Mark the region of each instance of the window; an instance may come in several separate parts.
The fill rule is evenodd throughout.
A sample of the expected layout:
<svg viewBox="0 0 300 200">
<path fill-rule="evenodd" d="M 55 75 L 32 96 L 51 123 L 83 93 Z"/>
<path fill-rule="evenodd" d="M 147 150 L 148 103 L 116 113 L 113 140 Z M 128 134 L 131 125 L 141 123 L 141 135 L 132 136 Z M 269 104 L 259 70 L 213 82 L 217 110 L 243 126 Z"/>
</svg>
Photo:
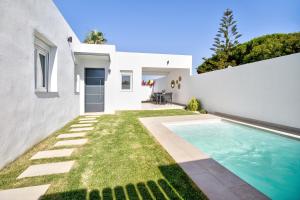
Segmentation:
<svg viewBox="0 0 300 200">
<path fill-rule="evenodd" d="M 132 71 L 121 71 L 121 90 L 124 91 L 132 91 Z"/>
<path fill-rule="evenodd" d="M 42 91 L 47 92 L 48 90 L 49 82 L 48 84 L 49 78 L 49 61 L 50 47 L 42 41 L 37 38 L 35 40 L 34 59 L 35 57 L 35 89 L 38 91 Z"/>
</svg>

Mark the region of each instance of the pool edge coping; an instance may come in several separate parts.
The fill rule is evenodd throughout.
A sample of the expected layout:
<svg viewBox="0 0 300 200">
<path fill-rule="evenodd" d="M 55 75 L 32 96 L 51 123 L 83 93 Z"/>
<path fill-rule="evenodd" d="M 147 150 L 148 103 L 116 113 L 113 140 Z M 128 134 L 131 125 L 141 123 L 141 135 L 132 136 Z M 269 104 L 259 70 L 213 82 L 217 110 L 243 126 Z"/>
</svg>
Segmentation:
<svg viewBox="0 0 300 200">
<path fill-rule="evenodd" d="M 266 195 L 259 191 L 237 176 L 213 159 L 197 148 L 174 133 L 165 126 L 164 123 L 181 122 L 198 120 L 219 119 L 224 118 L 209 114 L 205 115 L 194 115 L 172 116 L 139 118 L 139 120 L 151 134 L 171 156 L 176 162 L 192 180 L 209 199 L 269 199 Z"/>
</svg>

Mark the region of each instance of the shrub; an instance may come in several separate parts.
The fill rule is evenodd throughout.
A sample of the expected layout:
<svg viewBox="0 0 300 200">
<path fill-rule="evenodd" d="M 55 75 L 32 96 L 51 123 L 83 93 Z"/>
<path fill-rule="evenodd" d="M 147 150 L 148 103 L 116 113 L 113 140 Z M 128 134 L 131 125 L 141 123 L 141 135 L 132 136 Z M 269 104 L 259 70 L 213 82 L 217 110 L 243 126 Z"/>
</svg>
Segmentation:
<svg viewBox="0 0 300 200">
<path fill-rule="evenodd" d="M 199 112 L 202 114 L 207 114 L 208 112 L 204 109 L 202 107 L 202 110 L 201 108 Z"/>
<path fill-rule="evenodd" d="M 199 100 L 198 100 L 194 97 L 188 102 L 187 109 L 187 110 L 192 111 L 197 111 L 201 109 L 201 105 Z"/>
</svg>

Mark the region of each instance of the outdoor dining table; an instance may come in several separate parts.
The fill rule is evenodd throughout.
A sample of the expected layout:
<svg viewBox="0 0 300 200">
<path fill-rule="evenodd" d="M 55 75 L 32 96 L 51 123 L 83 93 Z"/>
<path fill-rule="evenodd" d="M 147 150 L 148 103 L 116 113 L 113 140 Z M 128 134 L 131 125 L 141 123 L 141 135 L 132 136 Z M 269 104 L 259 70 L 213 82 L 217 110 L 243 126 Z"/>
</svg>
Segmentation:
<svg viewBox="0 0 300 200">
<path fill-rule="evenodd" d="M 157 104 L 162 104 L 163 98 L 165 101 L 164 97 L 167 95 L 171 95 L 170 99 L 172 100 L 172 93 L 168 93 L 156 92 L 155 94 L 154 92 L 155 98 L 155 100 Z"/>
</svg>

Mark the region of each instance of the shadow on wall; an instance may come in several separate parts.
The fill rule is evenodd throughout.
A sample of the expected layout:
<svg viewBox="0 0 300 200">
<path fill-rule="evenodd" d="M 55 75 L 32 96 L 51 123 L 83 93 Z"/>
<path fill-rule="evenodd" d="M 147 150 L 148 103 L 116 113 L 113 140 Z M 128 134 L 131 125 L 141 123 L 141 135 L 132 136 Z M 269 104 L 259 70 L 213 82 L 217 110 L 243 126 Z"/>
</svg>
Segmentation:
<svg viewBox="0 0 300 200">
<path fill-rule="evenodd" d="M 175 165 L 161 166 L 158 167 L 165 178 L 157 180 L 158 181 L 151 180 L 144 182 L 140 182 L 136 184 L 130 183 L 123 186 L 108 187 L 100 190 L 96 189 L 89 191 L 82 189 L 64 192 L 45 195 L 40 199 L 45 200 L 54 200 L 62 199 L 83 200 L 123 200 L 127 199 L 132 200 L 137 200 L 141 199 L 145 200 L 156 199 L 163 200 L 172 199 L 191 199 L 195 200 L 208 199 L 197 188 L 178 165 L 174 164 Z"/>
</svg>

